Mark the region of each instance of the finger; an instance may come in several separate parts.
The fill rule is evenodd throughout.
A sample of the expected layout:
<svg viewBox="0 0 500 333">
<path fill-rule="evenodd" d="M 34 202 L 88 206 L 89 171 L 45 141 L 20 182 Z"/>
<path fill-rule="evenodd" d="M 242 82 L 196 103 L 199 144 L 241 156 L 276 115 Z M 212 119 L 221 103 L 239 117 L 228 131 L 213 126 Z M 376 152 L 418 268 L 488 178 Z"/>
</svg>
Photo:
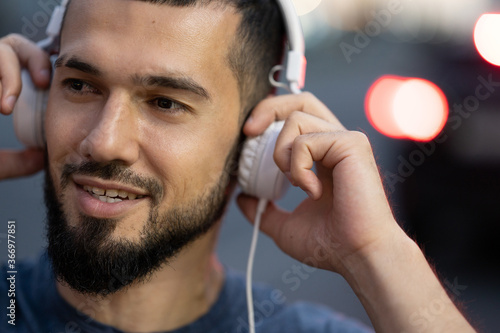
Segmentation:
<svg viewBox="0 0 500 333">
<path fill-rule="evenodd" d="M 10 114 L 20 93 L 22 84 L 20 74 L 21 66 L 28 68 L 35 85 L 41 88 L 46 88 L 50 80 L 50 62 L 47 54 L 30 41 L 19 35 L 9 35 L 0 41 L 0 65 L 1 93 L 1 112 L 5 114 Z"/>
<path fill-rule="evenodd" d="M 327 133 L 315 133 L 303 135 L 296 138 L 293 144 L 290 169 L 290 177 L 295 184 L 312 195 L 309 196 L 315 200 L 319 199 L 322 195 L 322 185 L 319 179 L 311 170 L 314 162 L 318 162 L 327 169 L 337 173 L 348 174 L 352 177 L 360 179 L 370 176 L 371 180 L 378 179 L 378 172 L 371 172 L 367 169 L 358 167 L 360 165 L 371 166 L 370 170 L 377 171 L 369 142 L 364 134 L 356 131 L 338 131 Z M 358 174 L 361 168 L 361 174 Z M 349 164 L 346 160 L 350 160 Z"/>
<path fill-rule="evenodd" d="M 274 154 L 274 159 L 278 167 L 285 173 L 290 172 L 290 166 L 292 147 L 295 140 L 298 136 L 311 133 L 320 132 L 331 132 L 340 130 L 344 130 L 344 127 L 330 123 L 314 116 L 303 112 L 295 111 L 288 118 L 276 142 Z"/>
<path fill-rule="evenodd" d="M 260 230 L 275 240 L 280 238 L 281 233 L 284 222 L 290 213 L 283 210 L 276 206 L 273 202 L 269 202 L 264 213 L 263 213 L 261 221 Z M 242 193 L 237 198 L 237 203 L 240 209 L 248 220 L 253 224 L 255 221 L 257 207 L 259 200 L 254 197 Z"/>
<path fill-rule="evenodd" d="M 294 140 L 290 159 L 290 167 L 289 176 L 292 182 L 298 186 L 306 192 L 310 198 L 315 200 L 320 198 L 322 194 L 322 183 L 312 170 L 315 161 L 321 161 L 326 155 L 332 144 L 331 133 L 313 133 L 299 136 Z"/>
<path fill-rule="evenodd" d="M 43 152 L 39 150 L 30 149 L 23 151 L 0 151 L 0 161 L 2 162 L 0 166 L 0 179 L 5 179 L 26 176 L 33 174 L 43 169 L 44 163 L 44 156 Z"/>
<path fill-rule="evenodd" d="M 29 69 L 33 82 L 40 88 L 47 88 L 50 82 L 50 77 L 51 65 L 49 56 L 45 51 L 40 48 L 33 42 L 20 35 L 15 34 L 7 36 L 7 42 L 18 56 L 21 66 Z"/>
<path fill-rule="evenodd" d="M 2 64 L 0 67 L 1 102 L 0 107 L 2 113 L 7 115 L 11 113 L 13 109 L 21 90 L 21 83 L 20 66 L 19 61 L 15 53 L 11 47 L 3 43 L 0 43 L 0 64 Z"/>
<path fill-rule="evenodd" d="M 261 134 L 274 120 L 285 120 L 293 111 L 301 111 L 313 115 L 326 121 L 340 125 L 340 123 L 330 110 L 318 99 L 310 93 L 297 94 L 299 95 L 286 95 L 269 98 L 262 101 L 256 106 L 244 127 L 244 133 L 249 136 L 255 136 Z"/>
</svg>

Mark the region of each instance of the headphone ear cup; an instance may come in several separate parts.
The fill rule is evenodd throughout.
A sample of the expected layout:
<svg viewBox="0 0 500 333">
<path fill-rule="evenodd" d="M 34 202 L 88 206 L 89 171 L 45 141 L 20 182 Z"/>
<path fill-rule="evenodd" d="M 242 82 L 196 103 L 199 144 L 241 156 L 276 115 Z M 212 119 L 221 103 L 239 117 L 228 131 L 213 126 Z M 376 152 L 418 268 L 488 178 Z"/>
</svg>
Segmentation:
<svg viewBox="0 0 500 333">
<path fill-rule="evenodd" d="M 289 186 L 288 180 L 274 162 L 273 155 L 277 138 L 284 124 L 284 120 L 279 122 L 275 122 L 260 136 L 249 139 L 245 142 L 239 161 L 238 181 L 244 193 L 263 199 L 276 200 L 282 197 L 286 192 Z"/>
<path fill-rule="evenodd" d="M 13 114 L 14 127 L 16 135 L 21 142 L 27 147 L 40 148 L 45 147 L 44 118 L 48 96 L 48 92 L 35 87 L 27 70 L 23 70 L 21 74 L 23 85 L 22 90 L 14 109 Z"/>
</svg>

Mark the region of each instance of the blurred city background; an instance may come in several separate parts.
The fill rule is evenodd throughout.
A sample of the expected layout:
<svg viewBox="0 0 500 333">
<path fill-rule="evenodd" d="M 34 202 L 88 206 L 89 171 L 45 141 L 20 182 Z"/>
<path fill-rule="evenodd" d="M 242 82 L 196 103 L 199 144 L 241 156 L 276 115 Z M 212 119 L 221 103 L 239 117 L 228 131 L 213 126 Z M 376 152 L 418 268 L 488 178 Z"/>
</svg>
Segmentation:
<svg viewBox="0 0 500 333">
<path fill-rule="evenodd" d="M 460 303 L 475 326 L 482 332 L 496 332 L 500 326 L 500 241 L 500 89 L 500 16 L 482 14 L 500 12 L 499 0 L 294 0 L 303 24 L 307 45 L 308 73 L 305 90 L 312 92 L 328 105 L 346 127 L 366 133 L 370 139 L 397 219 L 409 234 L 417 240 L 440 276 L 450 294 Z M 262 236 L 259 242 L 254 271 L 255 280 L 264 281 L 283 291 L 288 300 L 307 300 L 325 304 L 369 324 L 369 320 L 356 297 L 341 277 L 328 272 L 296 273 L 297 263 L 280 252 L 269 238 Z M 17 249 L 19 258 L 33 256 L 44 248 L 44 208 L 42 194 L 43 177 L 39 174 L 20 180 L 0 182 L 0 248 L 6 249 L 5 235 L 8 220 L 17 220 Z M 16 31 L 36 41 L 44 37 L 44 29 L 56 0 L 18 0 L 0 3 L 0 36 Z M 244 271 L 250 242 L 251 228 L 233 203 L 226 217 L 217 252 L 226 265 Z M 14 135 L 11 117 L 0 117 L 0 148 L 21 148 Z M 306 195 L 293 188 L 279 204 L 292 210 Z M 8 251 L 0 250 L 2 259 Z"/>
</svg>

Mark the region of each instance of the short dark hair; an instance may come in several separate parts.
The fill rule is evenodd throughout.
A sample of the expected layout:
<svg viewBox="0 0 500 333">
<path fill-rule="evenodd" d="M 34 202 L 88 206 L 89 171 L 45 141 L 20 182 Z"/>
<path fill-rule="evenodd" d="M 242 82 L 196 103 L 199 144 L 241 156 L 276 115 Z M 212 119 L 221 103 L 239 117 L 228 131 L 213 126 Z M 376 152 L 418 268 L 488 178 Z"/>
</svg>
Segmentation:
<svg viewBox="0 0 500 333">
<path fill-rule="evenodd" d="M 237 80 L 243 117 L 247 115 L 259 101 L 263 99 L 271 92 L 273 88 L 268 79 L 269 74 L 273 66 L 280 63 L 284 54 L 284 25 L 280 9 L 276 0 L 135 0 L 157 4 L 164 4 L 174 7 L 205 6 L 213 3 L 217 3 L 227 6 L 232 6 L 238 14 L 242 16 L 241 22 L 234 40 L 231 45 L 226 60 Z"/>
</svg>

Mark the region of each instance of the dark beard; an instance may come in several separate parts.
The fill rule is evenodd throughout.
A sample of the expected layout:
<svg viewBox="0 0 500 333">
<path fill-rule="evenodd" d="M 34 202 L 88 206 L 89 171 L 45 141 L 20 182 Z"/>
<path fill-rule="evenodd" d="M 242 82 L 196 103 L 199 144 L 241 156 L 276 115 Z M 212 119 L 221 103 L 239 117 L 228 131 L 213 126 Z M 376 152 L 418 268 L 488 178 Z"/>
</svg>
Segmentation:
<svg viewBox="0 0 500 333">
<path fill-rule="evenodd" d="M 114 162 L 103 164 L 92 162 L 87 162 L 79 166 L 66 166 L 61 177 L 61 193 L 67 185 L 70 176 L 75 173 L 122 181 L 129 184 L 140 185 L 151 193 L 151 207 L 149 216 L 141 232 L 139 243 L 124 239 L 113 240 L 111 236 L 119 221 L 110 219 L 101 219 L 80 215 L 77 226 L 70 226 L 62 208 L 63 197 L 58 198 L 47 165 L 45 171 L 45 201 L 47 208 L 47 217 L 48 253 L 51 260 L 54 272 L 60 282 L 65 283 L 78 292 L 89 295 L 104 296 L 111 294 L 133 283 L 142 283 L 189 244 L 208 231 L 222 216 L 228 200 L 225 191 L 230 179 L 231 170 L 226 170 L 231 163 L 226 163 L 226 169 L 215 186 L 192 201 L 188 207 L 174 208 L 163 214 L 158 213 L 158 204 L 163 195 L 161 187 L 155 180 L 145 180 L 131 174 L 126 167 Z M 227 160 L 231 161 L 234 156 L 234 149 Z"/>
</svg>

